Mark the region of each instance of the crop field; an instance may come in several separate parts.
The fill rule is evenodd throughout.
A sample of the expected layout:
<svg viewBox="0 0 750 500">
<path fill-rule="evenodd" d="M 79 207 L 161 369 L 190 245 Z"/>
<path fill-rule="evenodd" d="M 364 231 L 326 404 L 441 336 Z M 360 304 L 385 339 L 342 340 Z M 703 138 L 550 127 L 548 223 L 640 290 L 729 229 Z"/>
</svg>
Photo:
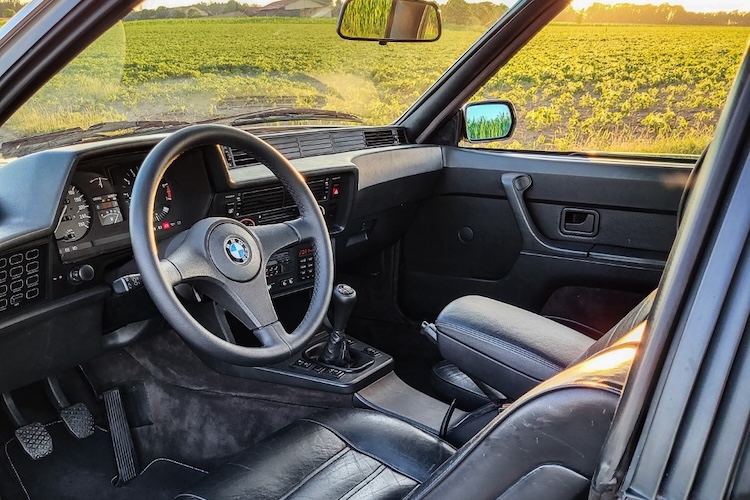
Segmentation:
<svg viewBox="0 0 750 500">
<path fill-rule="evenodd" d="M 347 112 L 360 116 L 364 124 L 384 124 L 393 121 L 481 35 L 482 30 L 446 26 L 439 42 L 427 44 L 387 44 L 345 41 L 336 36 L 334 20 L 263 18 L 216 18 L 132 21 L 118 24 L 56 77 L 0 130 L 0 140 L 76 126 L 86 127 L 103 121 L 145 119 L 198 120 L 274 106 L 307 106 Z M 513 148 L 609 150 L 698 154 L 710 137 L 749 38 L 750 29 L 729 27 L 554 24 L 545 29 L 473 98 L 507 98 L 515 105 L 518 122 L 514 136 L 498 145 Z"/>
</svg>

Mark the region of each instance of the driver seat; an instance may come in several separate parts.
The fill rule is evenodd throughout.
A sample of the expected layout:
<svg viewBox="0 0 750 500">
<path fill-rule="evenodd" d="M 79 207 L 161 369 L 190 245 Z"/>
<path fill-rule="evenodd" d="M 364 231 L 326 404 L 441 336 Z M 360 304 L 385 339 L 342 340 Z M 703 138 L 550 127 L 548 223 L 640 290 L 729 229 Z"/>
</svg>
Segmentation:
<svg viewBox="0 0 750 500">
<path fill-rule="evenodd" d="M 515 402 L 458 450 L 435 436 L 392 417 L 368 410 L 350 409 L 327 411 L 295 422 L 238 455 L 175 498 L 182 499 L 345 499 L 352 500 L 367 499 L 428 498 L 517 499 L 540 498 L 573 499 L 585 494 L 594 471 L 629 369 L 639 344 L 645 322 L 614 344 L 543 382 Z"/>
</svg>

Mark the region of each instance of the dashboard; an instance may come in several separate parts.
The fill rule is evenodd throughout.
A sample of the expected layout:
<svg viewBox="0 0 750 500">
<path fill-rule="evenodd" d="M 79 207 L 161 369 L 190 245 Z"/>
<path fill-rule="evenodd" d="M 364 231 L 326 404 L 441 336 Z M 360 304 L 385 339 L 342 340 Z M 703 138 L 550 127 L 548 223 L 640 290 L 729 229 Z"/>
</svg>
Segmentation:
<svg viewBox="0 0 750 500">
<path fill-rule="evenodd" d="M 28 155 L 0 167 L 0 352 L 6 353 L 0 367 L 0 392 L 6 392 L 92 358 L 109 349 L 123 346 L 144 334 L 160 316 L 140 280 L 129 240 L 129 207 L 132 190 L 143 160 L 164 135 L 118 138 L 54 149 Z M 319 154 L 322 132 L 298 133 L 267 139 L 286 155 L 305 179 L 323 213 L 333 244 L 337 264 L 372 254 L 396 242 L 410 221 L 418 202 L 430 195 L 442 168 L 442 148 L 384 144 L 397 132 L 378 130 L 371 145 L 350 139 L 370 132 L 347 129 L 344 142 L 331 133 L 330 150 Z M 242 152 L 211 145 L 185 152 L 171 164 L 159 185 L 152 222 L 160 254 L 173 238 L 207 216 L 229 217 L 250 226 L 293 220 L 299 213 L 290 195 L 268 169 Z M 273 300 L 311 288 L 315 274 L 313 248 L 304 242 L 282 250 L 271 256 L 265 274 Z M 317 152 L 315 156 L 305 157 L 307 151 Z"/>
</svg>

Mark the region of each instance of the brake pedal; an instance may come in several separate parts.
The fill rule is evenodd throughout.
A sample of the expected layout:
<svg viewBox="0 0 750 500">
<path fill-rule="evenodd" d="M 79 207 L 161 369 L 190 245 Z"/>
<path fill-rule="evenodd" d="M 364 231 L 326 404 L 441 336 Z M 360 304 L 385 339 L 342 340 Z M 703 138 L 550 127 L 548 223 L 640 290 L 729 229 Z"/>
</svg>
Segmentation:
<svg viewBox="0 0 750 500">
<path fill-rule="evenodd" d="M 35 422 L 24 426 L 15 430 L 15 435 L 25 452 L 34 460 L 38 460 L 49 455 L 53 452 L 53 445 L 51 436 L 45 427 L 40 422 Z"/>
<path fill-rule="evenodd" d="M 84 439 L 94 434 L 94 417 L 84 403 L 79 403 L 71 405 L 66 397 L 60 384 L 57 378 L 53 377 L 47 377 L 46 384 L 47 393 L 54 407 L 58 410 L 60 417 L 68 431 L 75 437 L 79 439 Z"/>
<path fill-rule="evenodd" d="M 79 439 L 83 439 L 93 435 L 95 431 L 94 420 L 93 416 L 87 407 L 82 403 L 77 403 L 60 410 L 60 416 L 65 426 L 72 435 Z"/>
</svg>

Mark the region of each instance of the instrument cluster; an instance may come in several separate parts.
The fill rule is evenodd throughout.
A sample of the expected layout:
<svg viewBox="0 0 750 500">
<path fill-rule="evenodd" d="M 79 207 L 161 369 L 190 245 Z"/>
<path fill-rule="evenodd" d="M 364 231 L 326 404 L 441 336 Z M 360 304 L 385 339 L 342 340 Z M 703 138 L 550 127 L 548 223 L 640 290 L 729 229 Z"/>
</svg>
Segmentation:
<svg viewBox="0 0 750 500">
<path fill-rule="evenodd" d="M 61 213 L 54 233 L 60 255 L 64 262 L 70 262 L 129 245 L 129 211 L 133 188 L 145 154 L 126 158 L 119 157 L 86 162 L 78 166 L 66 190 Z M 204 215 L 210 200 L 210 188 L 200 155 L 188 153 L 174 162 L 160 183 L 154 204 L 153 225 L 158 238 L 163 238 L 191 225 Z"/>
</svg>

